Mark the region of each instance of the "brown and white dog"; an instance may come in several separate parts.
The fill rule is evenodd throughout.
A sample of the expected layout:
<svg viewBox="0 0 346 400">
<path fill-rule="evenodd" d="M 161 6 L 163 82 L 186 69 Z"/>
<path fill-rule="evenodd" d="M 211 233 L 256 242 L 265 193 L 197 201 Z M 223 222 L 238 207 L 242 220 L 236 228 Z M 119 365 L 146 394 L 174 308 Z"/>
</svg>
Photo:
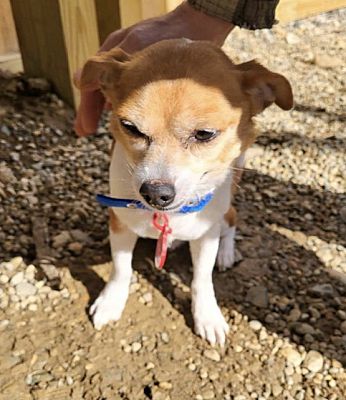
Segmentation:
<svg viewBox="0 0 346 400">
<path fill-rule="evenodd" d="M 110 168 L 110 191 L 112 196 L 140 200 L 149 210 L 111 209 L 110 238 L 113 263 L 113 271 L 109 281 L 90 309 L 94 324 L 97 329 L 108 323 L 119 319 L 126 304 L 132 271 L 132 253 L 138 237 L 158 239 L 159 232 L 152 225 L 153 213 L 159 211 L 167 214 L 172 231 L 171 240 L 189 241 L 193 265 L 192 296 L 192 310 L 196 332 L 211 343 L 224 344 L 229 328 L 217 304 L 212 283 L 212 272 L 216 260 L 221 269 L 230 268 L 234 261 L 235 211 L 231 205 L 232 195 L 231 188 L 237 178 L 235 171 L 243 166 L 244 153 L 255 140 L 255 133 L 252 118 L 274 102 L 285 111 L 292 107 L 292 92 L 289 82 L 281 75 L 271 72 L 254 61 L 238 65 L 233 64 L 221 49 L 210 43 L 180 39 L 159 42 L 131 56 L 119 49 L 101 53 L 87 61 L 82 72 L 80 88 L 86 88 L 98 81 L 105 96 L 112 105 L 111 130 L 115 140 Z M 213 192 L 213 198 L 203 210 L 194 213 L 182 214 L 177 213 L 181 206 Z"/>
</svg>

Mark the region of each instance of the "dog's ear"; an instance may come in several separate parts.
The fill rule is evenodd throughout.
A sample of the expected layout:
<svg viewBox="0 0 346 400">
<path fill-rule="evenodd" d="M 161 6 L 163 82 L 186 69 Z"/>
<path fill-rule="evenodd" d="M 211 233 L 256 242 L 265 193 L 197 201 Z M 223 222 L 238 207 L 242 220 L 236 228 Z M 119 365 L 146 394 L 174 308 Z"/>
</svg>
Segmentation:
<svg viewBox="0 0 346 400">
<path fill-rule="evenodd" d="M 236 65 L 236 69 L 242 72 L 242 89 L 251 97 L 252 109 L 252 115 L 258 114 L 273 103 L 277 104 L 281 108 L 288 111 L 293 105 L 293 96 L 291 86 L 287 79 L 281 75 L 270 71 L 254 60 L 242 64 Z"/>
<path fill-rule="evenodd" d="M 119 79 L 122 71 L 126 68 L 126 63 L 132 58 L 128 54 L 119 48 L 116 48 L 106 52 L 101 52 L 89 59 L 85 64 L 81 72 L 80 78 L 76 84 L 79 89 L 86 89 L 95 87 L 100 87 L 105 90 L 114 88 L 115 84 Z"/>
</svg>

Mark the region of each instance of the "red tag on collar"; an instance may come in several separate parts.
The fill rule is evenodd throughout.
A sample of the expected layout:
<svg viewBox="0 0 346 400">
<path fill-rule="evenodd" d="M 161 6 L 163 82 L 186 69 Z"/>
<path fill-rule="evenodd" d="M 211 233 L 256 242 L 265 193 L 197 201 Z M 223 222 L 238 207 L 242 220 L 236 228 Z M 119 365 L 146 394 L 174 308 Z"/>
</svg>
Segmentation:
<svg viewBox="0 0 346 400">
<path fill-rule="evenodd" d="M 168 215 L 161 213 L 154 213 L 153 218 L 153 226 L 161 232 L 157 241 L 156 249 L 155 254 L 155 265 L 157 269 L 162 269 L 165 263 L 167 255 L 168 241 L 168 235 L 172 233 L 171 227 L 170 229 L 169 224 Z"/>
</svg>

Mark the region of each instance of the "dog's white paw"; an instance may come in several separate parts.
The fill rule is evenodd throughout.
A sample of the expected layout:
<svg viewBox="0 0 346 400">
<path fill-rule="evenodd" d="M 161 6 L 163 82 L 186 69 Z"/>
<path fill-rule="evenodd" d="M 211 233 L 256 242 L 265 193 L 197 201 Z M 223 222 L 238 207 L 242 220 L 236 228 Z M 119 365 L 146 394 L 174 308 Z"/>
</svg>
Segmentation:
<svg viewBox="0 0 346 400">
<path fill-rule="evenodd" d="M 110 322 L 119 320 L 124 309 L 128 295 L 128 291 L 126 288 L 122 288 L 114 284 L 112 288 L 106 286 L 99 296 L 90 308 L 89 314 L 91 315 L 95 329 L 99 330 L 105 325 Z"/>
<path fill-rule="evenodd" d="M 229 227 L 224 233 L 221 237 L 220 240 L 217 258 L 217 264 L 219 272 L 223 272 L 232 267 L 235 261 L 235 227 Z"/>
<path fill-rule="evenodd" d="M 219 344 L 223 347 L 225 343 L 227 335 L 229 331 L 229 327 L 223 316 L 219 308 L 216 304 L 208 307 L 201 308 L 197 307 L 194 313 L 195 332 L 203 338 L 207 340 L 211 345 Z"/>
</svg>

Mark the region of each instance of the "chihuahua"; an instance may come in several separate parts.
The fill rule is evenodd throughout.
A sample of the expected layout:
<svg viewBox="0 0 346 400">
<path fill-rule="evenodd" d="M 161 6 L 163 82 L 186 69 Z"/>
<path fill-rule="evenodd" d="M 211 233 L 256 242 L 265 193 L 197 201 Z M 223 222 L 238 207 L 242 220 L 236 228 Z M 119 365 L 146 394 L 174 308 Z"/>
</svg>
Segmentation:
<svg viewBox="0 0 346 400">
<path fill-rule="evenodd" d="M 82 70 L 80 88 L 84 90 L 98 82 L 107 100 L 112 105 L 111 130 L 114 140 L 110 168 L 110 193 L 113 198 L 134 199 L 124 207 L 110 207 L 110 238 L 113 268 L 109 281 L 90 309 L 95 328 L 99 329 L 109 322 L 120 320 L 128 296 L 132 270 L 132 254 L 138 237 L 159 239 L 158 264 L 162 266 L 166 244 L 170 245 L 173 240 L 189 241 L 193 267 L 193 276 L 191 288 L 192 311 L 196 333 L 211 343 L 224 345 L 229 328 L 217 303 L 212 282 L 212 272 L 216 261 L 221 271 L 230 268 L 234 262 L 234 246 L 236 213 L 230 202 L 244 162 L 244 154 L 256 137 L 252 118 L 273 103 L 286 111 L 292 107 L 293 99 L 291 86 L 284 76 L 270 71 L 255 61 L 235 65 L 219 47 L 208 42 L 178 39 L 159 42 L 133 55 L 129 55 L 118 48 L 98 54 L 87 61 Z"/>
</svg>

